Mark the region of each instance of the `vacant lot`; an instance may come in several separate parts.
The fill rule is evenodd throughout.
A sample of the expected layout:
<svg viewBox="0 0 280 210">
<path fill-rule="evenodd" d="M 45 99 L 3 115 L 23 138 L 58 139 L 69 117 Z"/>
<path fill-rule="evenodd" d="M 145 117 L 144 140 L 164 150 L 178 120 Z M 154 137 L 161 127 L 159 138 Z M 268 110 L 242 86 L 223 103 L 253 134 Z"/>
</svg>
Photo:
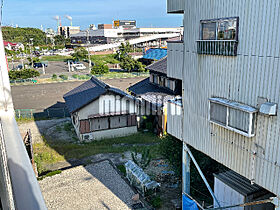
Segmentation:
<svg viewBox="0 0 280 210">
<path fill-rule="evenodd" d="M 69 91 L 85 82 L 86 81 L 74 81 L 72 82 L 63 82 L 44 84 L 23 85 L 17 86 L 12 86 L 12 93 L 13 101 L 15 109 L 36 109 L 41 110 L 49 107 L 55 104 L 59 101 L 64 103 L 63 95 Z M 134 78 L 114 79 L 108 79 L 104 80 L 104 82 L 121 89 L 125 91 L 129 86 L 134 84 L 138 82 L 144 78 L 138 77 Z"/>
</svg>

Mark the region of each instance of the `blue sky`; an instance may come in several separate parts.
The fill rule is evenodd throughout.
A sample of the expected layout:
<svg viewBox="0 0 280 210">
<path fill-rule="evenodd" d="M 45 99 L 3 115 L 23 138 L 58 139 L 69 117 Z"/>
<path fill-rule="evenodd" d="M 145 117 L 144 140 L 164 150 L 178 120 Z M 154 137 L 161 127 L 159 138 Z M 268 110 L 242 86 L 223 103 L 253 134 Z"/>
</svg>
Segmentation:
<svg viewBox="0 0 280 210">
<path fill-rule="evenodd" d="M 35 27 L 40 28 L 41 24 L 45 28 L 50 27 L 55 28 L 57 24 L 53 17 L 57 15 L 62 16 L 62 25 L 68 25 L 70 24 L 68 20 L 64 18 L 64 15 L 69 15 L 73 17 L 73 25 L 78 25 L 83 29 L 87 28 L 89 24 L 112 23 L 112 19 L 136 19 L 138 27 L 177 27 L 182 25 L 182 15 L 168 14 L 166 12 L 166 0 L 4 0 L 3 17 L 3 25 L 17 24 L 21 27 Z"/>
</svg>

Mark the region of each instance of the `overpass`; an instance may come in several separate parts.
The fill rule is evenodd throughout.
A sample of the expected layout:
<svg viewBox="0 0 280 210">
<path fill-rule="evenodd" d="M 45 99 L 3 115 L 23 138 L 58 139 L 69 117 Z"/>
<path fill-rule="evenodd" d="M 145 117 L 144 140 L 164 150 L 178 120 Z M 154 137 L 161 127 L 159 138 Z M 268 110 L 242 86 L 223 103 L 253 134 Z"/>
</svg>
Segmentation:
<svg viewBox="0 0 280 210">
<path fill-rule="evenodd" d="M 179 37 L 180 35 L 180 33 L 173 33 L 169 34 L 158 34 L 147 36 L 137 38 L 128 40 L 126 41 L 131 45 L 132 45 L 149 42 L 150 41 L 162 39 L 166 39 L 170 38 Z M 93 46 L 94 47 L 89 47 L 89 51 L 92 52 L 103 51 L 107 50 L 114 49 L 118 48 L 123 42 L 118 42 L 116 43 L 108 44 Z"/>
</svg>

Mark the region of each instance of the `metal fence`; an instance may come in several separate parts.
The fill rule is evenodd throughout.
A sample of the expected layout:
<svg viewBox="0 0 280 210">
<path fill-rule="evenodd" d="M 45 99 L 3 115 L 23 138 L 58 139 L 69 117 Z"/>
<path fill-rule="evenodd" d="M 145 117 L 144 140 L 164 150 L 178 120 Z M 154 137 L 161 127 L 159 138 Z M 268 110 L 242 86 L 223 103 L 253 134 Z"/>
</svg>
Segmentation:
<svg viewBox="0 0 280 210">
<path fill-rule="evenodd" d="M 59 118 L 70 117 L 70 115 L 69 111 L 65 108 L 49 108 L 44 110 L 26 109 L 16 109 L 15 112 L 15 117 L 18 119 L 31 119 L 36 118 L 34 119 L 43 118 Z"/>
</svg>

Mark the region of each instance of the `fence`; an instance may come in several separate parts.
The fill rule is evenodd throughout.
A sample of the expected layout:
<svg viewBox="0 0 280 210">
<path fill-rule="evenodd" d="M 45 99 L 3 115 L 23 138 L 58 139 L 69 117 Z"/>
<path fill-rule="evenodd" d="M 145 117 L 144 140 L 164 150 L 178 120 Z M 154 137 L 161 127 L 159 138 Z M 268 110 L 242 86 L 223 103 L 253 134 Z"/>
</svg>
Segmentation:
<svg viewBox="0 0 280 210">
<path fill-rule="evenodd" d="M 16 109 L 15 112 L 15 117 L 18 119 L 29 119 L 52 118 L 59 118 L 70 117 L 70 115 L 69 111 L 65 108 L 49 108 L 44 110 L 26 109 Z"/>
</svg>

